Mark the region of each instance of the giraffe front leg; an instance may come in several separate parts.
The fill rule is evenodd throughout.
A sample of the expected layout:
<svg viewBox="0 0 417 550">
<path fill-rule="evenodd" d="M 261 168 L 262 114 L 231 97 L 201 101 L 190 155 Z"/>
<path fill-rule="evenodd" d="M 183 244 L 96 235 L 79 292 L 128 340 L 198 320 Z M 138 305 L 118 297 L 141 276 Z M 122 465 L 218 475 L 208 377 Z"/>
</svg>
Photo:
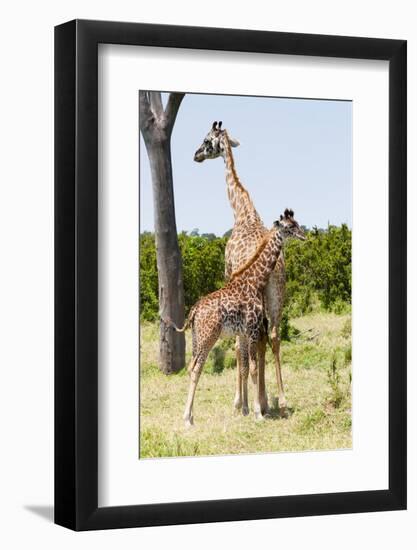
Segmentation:
<svg viewBox="0 0 417 550">
<path fill-rule="evenodd" d="M 278 404 L 281 416 L 287 416 L 287 404 L 284 392 L 284 388 L 282 380 L 281 368 L 280 353 L 280 342 L 279 331 L 278 327 L 274 325 L 271 332 L 271 341 L 272 347 L 275 363 L 276 376 L 278 389 Z"/>
<path fill-rule="evenodd" d="M 249 345 L 249 368 L 251 375 L 252 381 L 254 385 L 254 411 L 256 420 L 263 420 L 260 402 L 259 387 L 259 374 L 258 370 L 257 349 L 257 342 L 251 342 Z"/>
</svg>

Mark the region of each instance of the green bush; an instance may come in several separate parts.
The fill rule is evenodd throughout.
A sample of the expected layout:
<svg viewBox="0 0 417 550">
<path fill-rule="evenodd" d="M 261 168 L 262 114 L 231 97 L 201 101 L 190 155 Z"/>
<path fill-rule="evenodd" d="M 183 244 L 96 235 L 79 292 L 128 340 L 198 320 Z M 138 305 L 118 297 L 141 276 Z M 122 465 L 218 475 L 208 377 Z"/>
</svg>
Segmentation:
<svg viewBox="0 0 417 550">
<path fill-rule="evenodd" d="M 281 322 L 280 327 L 280 334 L 281 340 L 285 341 L 289 341 L 293 338 L 299 335 L 300 331 L 294 327 L 290 324 L 289 317 L 288 308 L 285 308 Z"/>
<path fill-rule="evenodd" d="M 345 363 L 347 366 L 352 360 L 352 347 L 350 343 L 349 346 L 345 349 L 344 353 Z"/>
<path fill-rule="evenodd" d="M 184 232 L 179 235 L 179 244 L 182 256 L 183 262 L 184 294 L 186 311 L 201 297 L 209 293 L 222 287 L 224 283 L 224 263 L 225 247 L 227 242 L 227 238 L 213 238 L 209 233 L 209 236 L 188 235 Z"/>
<path fill-rule="evenodd" d="M 286 303 L 291 316 L 302 315 L 312 310 L 315 300 L 326 310 L 342 313 L 348 308 L 351 301 L 351 230 L 344 224 L 340 227 L 330 226 L 325 230 L 315 228 L 307 232 L 307 240 L 303 242 L 294 240 L 287 243 L 285 247 L 285 254 L 287 285 Z"/>
<path fill-rule="evenodd" d="M 220 288 L 224 283 L 224 257 L 227 238 L 217 238 L 210 234 L 200 236 L 194 232 L 190 236 L 184 232 L 179 235 L 179 243 L 183 264 L 184 293 L 186 313 L 200 297 Z M 140 309 L 142 319 L 153 321 L 157 318 L 159 309 L 158 302 L 158 280 L 155 243 L 155 238 L 153 233 L 146 232 L 140 235 Z"/>
<path fill-rule="evenodd" d="M 338 365 L 336 353 L 334 353 L 328 370 L 328 380 L 331 391 L 329 402 L 334 408 L 339 408 L 341 403 L 343 399 L 343 391 L 340 384 L 340 374 L 338 369 Z"/>
<path fill-rule="evenodd" d="M 235 367 L 236 365 L 236 361 L 235 352 L 233 351 L 226 355 L 224 361 L 224 368 L 227 369 L 231 369 Z"/>
<path fill-rule="evenodd" d="M 155 239 L 154 234 L 147 232 L 140 235 L 140 271 L 139 276 L 140 298 L 140 312 L 143 319 L 152 321 L 157 318 L 159 309 L 158 298 L 158 276 L 156 264 L 156 256 Z"/>
</svg>

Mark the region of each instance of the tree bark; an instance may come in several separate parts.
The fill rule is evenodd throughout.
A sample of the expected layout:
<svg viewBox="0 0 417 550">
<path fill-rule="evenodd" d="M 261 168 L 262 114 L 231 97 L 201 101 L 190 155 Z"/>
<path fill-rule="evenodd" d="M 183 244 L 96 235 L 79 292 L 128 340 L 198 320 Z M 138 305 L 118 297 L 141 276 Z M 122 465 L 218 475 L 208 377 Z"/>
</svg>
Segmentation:
<svg viewBox="0 0 417 550">
<path fill-rule="evenodd" d="M 170 139 L 177 112 L 184 94 L 170 94 L 165 112 L 163 109 L 160 92 L 140 92 L 139 104 L 140 122 L 140 127 L 146 147 L 150 164 L 153 192 L 155 234 L 159 291 L 159 301 L 161 317 L 170 317 L 177 325 L 182 326 L 184 322 L 184 298 L 182 261 L 178 241 L 175 214 Z M 185 341 L 184 334 L 178 333 L 167 327 L 165 323 L 160 320 L 160 369 L 167 374 L 179 371 L 185 365 Z"/>
</svg>

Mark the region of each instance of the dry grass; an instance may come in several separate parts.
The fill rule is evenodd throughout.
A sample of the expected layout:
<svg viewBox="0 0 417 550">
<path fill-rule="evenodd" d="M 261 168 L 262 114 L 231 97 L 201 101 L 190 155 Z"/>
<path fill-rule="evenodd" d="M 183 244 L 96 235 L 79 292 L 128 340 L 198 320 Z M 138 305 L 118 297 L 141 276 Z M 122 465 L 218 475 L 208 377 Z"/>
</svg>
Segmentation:
<svg viewBox="0 0 417 550">
<path fill-rule="evenodd" d="M 350 448 L 352 443 L 351 434 L 351 397 L 350 393 L 351 357 L 350 314 L 338 315 L 330 313 L 317 313 L 290 321 L 300 332 L 297 338 L 282 344 L 283 377 L 290 415 L 281 419 L 276 408 L 276 385 L 272 354 L 268 349 L 266 374 L 269 403 L 273 406 L 270 418 L 258 423 L 252 413 L 246 417 L 235 413 L 233 406 L 235 381 L 234 355 L 229 342 L 218 343 L 218 352 L 211 355 L 202 373 L 196 395 L 194 410 L 195 427 L 188 429 L 184 427 L 182 418 L 188 387 L 188 377 L 185 369 L 176 375 L 167 377 L 157 368 L 158 346 L 158 330 L 156 325 L 148 323 L 141 324 L 140 457 L 186 456 Z M 187 350 L 191 349 L 190 334 L 187 338 Z M 250 384 L 250 400 L 253 389 Z"/>
</svg>

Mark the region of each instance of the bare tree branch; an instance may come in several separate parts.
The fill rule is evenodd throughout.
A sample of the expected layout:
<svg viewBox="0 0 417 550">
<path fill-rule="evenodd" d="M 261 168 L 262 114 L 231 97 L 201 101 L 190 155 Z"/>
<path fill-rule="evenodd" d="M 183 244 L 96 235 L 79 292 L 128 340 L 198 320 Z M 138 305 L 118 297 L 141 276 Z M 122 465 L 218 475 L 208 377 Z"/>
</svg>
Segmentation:
<svg viewBox="0 0 417 550">
<path fill-rule="evenodd" d="M 165 111 L 166 129 L 168 135 L 170 135 L 177 116 L 178 110 L 183 99 L 185 95 L 184 93 L 171 92 L 169 96 L 167 104 Z"/>
<path fill-rule="evenodd" d="M 140 90 L 142 91 L 139 91 L 139 105 L 140 115 L 142 115 L 143 114 L 145 118 L 150 115 L 151 115 L 149 98 L 147 93 L 148 92 Z"/>
<path fill-rule="evenodd" d="M 151 108 L 156 118 L 158 119 L 162 118 L 164 113 L 161 95 L 161 92 L 149 92 Z"/>
<path fill-rule="evenodd" d="M 147 92 L 143 91 L 139 91 L 139 122 L 140 128 L 145 139 L 149 136 L 154 118 L 148 97 Z"/>
</svg>

